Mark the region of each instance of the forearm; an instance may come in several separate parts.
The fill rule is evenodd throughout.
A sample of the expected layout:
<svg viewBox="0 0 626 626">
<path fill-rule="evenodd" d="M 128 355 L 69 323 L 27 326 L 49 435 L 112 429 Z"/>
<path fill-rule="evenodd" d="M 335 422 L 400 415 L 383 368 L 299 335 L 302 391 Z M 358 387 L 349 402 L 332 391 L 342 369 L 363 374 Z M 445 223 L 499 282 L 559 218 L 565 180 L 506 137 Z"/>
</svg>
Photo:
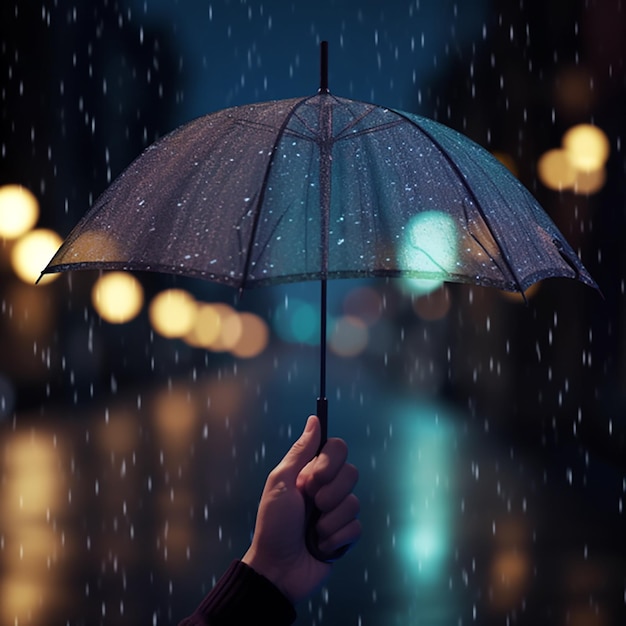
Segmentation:
<svg viewBox="0 0 626 626">
<path fill-rule="evenodd" d="M 207 595 L 193 614 L 181 622 L 179 626 L 246 626 L 246 624 L 256 624 L 264 616 L 271 620 L 272 626 L 288 626 L 294 622 L 297 614 L 290 602 L 271 582 L 240 561 L 234 561 L 215 586 Z"/>
</svg>

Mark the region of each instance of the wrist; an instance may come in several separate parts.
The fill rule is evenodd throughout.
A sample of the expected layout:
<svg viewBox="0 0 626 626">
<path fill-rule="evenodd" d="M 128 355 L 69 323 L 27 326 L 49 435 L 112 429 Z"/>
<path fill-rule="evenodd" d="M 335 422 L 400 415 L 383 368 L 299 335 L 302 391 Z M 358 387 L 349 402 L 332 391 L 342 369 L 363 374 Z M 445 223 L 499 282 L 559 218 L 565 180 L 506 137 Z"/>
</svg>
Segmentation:
<svg viewBox="0 0 626 626">
<path fill-rule="evenodd" d="M 283 577 L 281 575 L 278 568 L 273 566 L 260 556 L 252 545 L 242 557 L 241 561 L 254 570 L 258 574 L 262 576 L 275 586 L 280 593 L 293 605 L 296 604 L 282 582 Z"/>
</svg>

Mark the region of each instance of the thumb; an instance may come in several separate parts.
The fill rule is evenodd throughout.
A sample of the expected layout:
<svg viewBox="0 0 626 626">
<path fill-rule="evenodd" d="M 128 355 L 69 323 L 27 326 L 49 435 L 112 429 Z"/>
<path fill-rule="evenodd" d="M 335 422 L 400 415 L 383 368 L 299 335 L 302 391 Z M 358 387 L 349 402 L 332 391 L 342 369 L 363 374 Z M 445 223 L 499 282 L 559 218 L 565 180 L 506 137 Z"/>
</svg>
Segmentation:
<svg viewBox="0 0 626 626">
<path fill-rule="evenodd" d="M 295 484 L 295 480 L 300 472 L 316 455 L 321 439 L 321 429 L 318 417 L 312 415 L 308 419 L 304 430 L 300 437 L 292 446 L 280 463 L 280 465 L 284 478 Z"/>
</svg>

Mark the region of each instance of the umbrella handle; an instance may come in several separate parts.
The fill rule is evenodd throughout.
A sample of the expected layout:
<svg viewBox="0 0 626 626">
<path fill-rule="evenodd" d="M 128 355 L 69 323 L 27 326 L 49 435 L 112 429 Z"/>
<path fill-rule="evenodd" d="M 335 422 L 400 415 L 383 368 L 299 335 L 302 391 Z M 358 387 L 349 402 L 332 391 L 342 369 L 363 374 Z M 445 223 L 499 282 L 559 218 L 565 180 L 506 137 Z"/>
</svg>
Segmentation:
<svg viewBox="0 0 626 626">
<path fill-rule="evenodd" d="M 347 552 L 350 546 L 345 545 L 330 553 L 325 553 L 319 549 L 319 538 L 316 527 L 323 513 L 316 507 L 311 497 L 305 496 L 305 503 L 306 507 L 305 514 L 306 523 L 305 540 L 306 547 L 311 555 L 319 561 L 327 563 L 331 563 L 337 560 Z M 320 421 L 321 427 L 321 438 L 319 447 L 317 453 L 318 456 L 327 441 L 328 403 L 327 398 L 323 396 L 317 399 L 317 415 Z"/>
<path fill-rule="evenodd" d="M 344 555 L 349 549 L 351 545 L 345 545 L 330 553 L 323 552 L 319 547 L 319 538 L 316 527 L 322 513 L 315 505 L 311 498 L 305 496 L 305 503 L 306 509 L 305 511 L 306 521 L 305 544 L 310 554 L 316 559 L 321 562 L 328 563 L 332 563 Z"/>
</svg>

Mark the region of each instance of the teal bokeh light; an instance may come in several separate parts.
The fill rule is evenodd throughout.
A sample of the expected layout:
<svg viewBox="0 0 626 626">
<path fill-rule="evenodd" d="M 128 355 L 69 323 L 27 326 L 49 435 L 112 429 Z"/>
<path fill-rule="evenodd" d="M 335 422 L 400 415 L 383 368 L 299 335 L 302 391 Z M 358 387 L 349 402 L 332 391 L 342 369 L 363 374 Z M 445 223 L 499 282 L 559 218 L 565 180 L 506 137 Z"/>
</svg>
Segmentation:
<svg viewBox="0 0 626 626">
<path fill-rule="evenodd" d="M 458 258 L 458 240 L 457 227 L 452 217 L 446 213 L 432 210 L 421 213 L 412 218 L 405 229 L 405 234 L 399 252 L 400 266 L 408 270 L 408 276 L 404 278 L 403 283 L 404 288 L 411 293 L 424 294 L 434 291 L 454 272 Z"/>
<path fill-rule="evenodd" d="M 320 314 L 319 309 L 312 304 L 299 298 L 293 298 L 286 299 L 284 305 L 278 308 L 275 313 L 273 321 L 273 325 L 276 332 L 283 340 L 292 343 L 302 343 L 311 345 L 315 345 L 319 343 L 320 324 Z"/>
</svg>

